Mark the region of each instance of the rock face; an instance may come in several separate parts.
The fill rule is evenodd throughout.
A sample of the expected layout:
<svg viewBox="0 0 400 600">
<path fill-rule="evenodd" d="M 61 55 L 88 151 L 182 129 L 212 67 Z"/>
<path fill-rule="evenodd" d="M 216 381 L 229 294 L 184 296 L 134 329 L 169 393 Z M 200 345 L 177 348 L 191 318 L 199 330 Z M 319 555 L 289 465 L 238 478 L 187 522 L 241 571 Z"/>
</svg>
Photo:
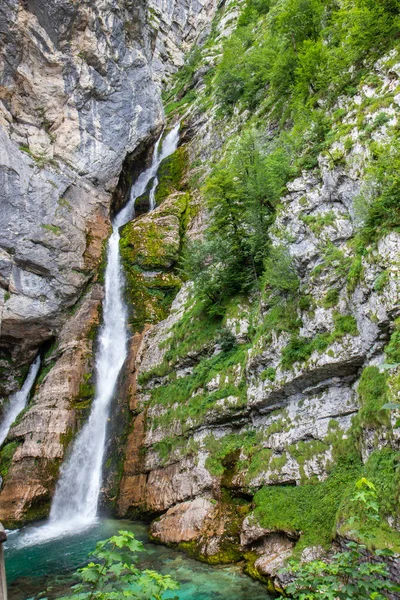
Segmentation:
<svg viewBox="0 0 400 600">
<path fill-rule="evenodd" d="M 218 4 L 217 0 L 201 0 L 194 2 L 190 0 L 169 0 L 165 2 L 161 0 L 150 0 L 148 5 L 149 15 L 149 25 L 152 31 L 154 50 L 153 66 L 155 78 L 160 82 L 168 84 L 168 75 L 184 64 L 185 55 L 195 43 L 201 43 L 209 32 L 213 16 Z"/>
<path fill-rule="evenodd" d="M 107 217 L 110 205 L 110 194 L 116 186 L 124 159 L 144 142 L 150 143 L 161 127 L 164 118 L 157 82 L 182 63 L 184 54 L 211 19 L 216 1 L 201 3 L 177 0 L 163 4 L 114 0 L 90 2 L 55 1 L 49 8 L 37 0 L 26 2 L 6 2 L 0 9 L 2 36 L 0 95 L 0 130 L 1 234 L 0 241 L 1 333 L 0 348 L 20 364 L 29 360 L 41 343 L 55 334 L 65 319 L 65 309 L 75 304 L 99 264 L 102 242 L 107 234 Z"/>
<path fill-rule="evenodd" d="M 104 242 L 110 231 L 110 205 L 126 156 L 130 165 L 137 153 L 151 147 L 164 122 L 160 82 L 182 63 L 183 56 L 212 17 L 216 2 L 200 3 L 180 0 L 153 7 L 145 1 L 115 0 L 84 1 L 58 0 L 48 5 L 40 0 L 4 2 L 0 8 L 0 204 L 0 366 L 3 376 L 0 385 L 0 402 L 21 385 L 19 381 L 40 348 L 43 352 L 53 342 L 52 350 L 44 363 L 30 408 L 10 434 L 8 442 L 18 447 L 8 471 L 1 494 L 2 519 L 11 523 L 45 514 L 60 464 L 66 448 L 81 420 L 77 415 L 75 404 L 82 410 L 90 395 L 87 389 L 92 366 L 94 325 L 102 291 L 96 282 L 101 264 Z M 162 225 L 179 234 L 179 210 L 178 217 L 160 215 Z M 172 275 L 157 283 L 170 291 L 180 284 Z M 163 49 L 169 43 L 174 51 L 166 53 Z M 180 246 L 173 235 L 170 243 Z"/>
<path fill-rule="evenodd" d="M 97 328 L 99 318 L 98 313 L 102 298 L 102 287 L 95 284 L 85 297 L 74 316 L 67 322 L 60 332 L 58 345 L 46 360 L 44 370 L 36 385 L 35 394 L 28 411 L 23 414 L 12 428 L 7 439 L 9 447 L 16 446 L 12 464 L 1 492 L 0 513 L 2 521 L 10 525 L 26 520 L 31 520 L 46 516 L 60 465 L 66 448 L 90 403 L 92 396 L 92 387 L 88 388 L 93 365 L 94 343 L 90 332 Z"/>
<path fill-rule="evenodd" d="M 158 521 L 154 521 L 151 528 L 151 536 L 165 544 L 186 542 L 190 542 L 198 539 L 205 524 L 206 519 L 211 517 L 216 508 L 209 500 L 202 498 L 196 498 L 195 500 L 179 504 L 168 510 Z"/>
<path fill-rule="evenodd" d="M 118 507 L 119 516 L 153 513 L 152 536 L 163 543 L 183 545 L 196 555 L 214 562 L 246 556 L 251 573 L 273 581 L 278 588 L 285 584 L 279 572 L 292 553 L 306 561 L 323 556 L 325 547 L 314 533 L 318 525 L 297 518 L 303 512 L 326 509 L 323 498 L 348 500 L 359 476 L 375 477 L 385 461 L 398 461 L 400 432 L 397 410 L 390 414 L 381 410 L 385 400 L 399 401 L 399 365 L 385 357 L 385 349 L 392 335 L 398 345 L 400 238 L 398 230 L 388 231 L 360 257 L 354 255 L 355 239 L 360 227 L 357 203 L 364 186 L 370 154 L 362 131 L 349 127 L 359 121 L 349 98 L 339 100 L 351 138 L 333 142 L 329 152 L 319 155 L 316 166 L 286 184 L 268 240 L 274 250 L 287 256 L 298 280 L 298 296 L 293 302 L 265 295 L 234 298 L 217 326 L 205 318 L 188 281 L 179 291 L 166 318 L 145 331 L 135 362 L 134 424 L 129 435 Z M 203 99 L 204 78 L 213 62 L 233 8 L 228 8 L 216 26 L 216 47 L 206 53 L 186 90 L 179 90 L 178 101 L 194 88 L 198 96 L 177 109 L 184 114 L 183 142 L 189 157 L 185 190 L 190 196 L 186 237 L 200 239 L 209 218 L 198 183 L 230 147 L 231 139 L 250 115 L 236 114 L 217 119 L 208 94 Z M 335 530 L 339 538 L 346 538 L 346 509 L 338 504 L 328 536 Z M 393 58 L 385 71 L 377 64 L 373 75 L 397 91 L 400 78 L 391 71 Z M 399 530 L 399 512 L 393 495 L 391 508 L 385 517 L 396 536 Z M 360 87 L 358 107 L 374 96 L 378 105 L 378 94 L 366 84 Z M 376 139 L 390 141 L 385 127 L 376 133 Z M 273 134 L 261 118 L 260 131 L 267 137 Z M 398 476 L 392 466 L 387 481 Z M 153 215 L 146 216 L 149 230 Z M 338 496 L 328 496 L 334 486 Z M 340 151 L 341 161 L 331 159 Z M 226 514 L 234 528 L 227 527 Z"/>
<path fill-rule="evenodd" d="M 152 79 L 150 41 L 146 26 L 145 4 L 109 1 L 98 3 L 53 2 L 51 8 L 33 0 L 27 3 L 11 2 L 1 6 L 0 19 L 3 25 L 2 52 L 3 70 L 0 91 L 0 109 L 1 245 L 1 348 L 20 363 L 29 359 L 43 341 L 55 335 L 66 318 L 65 310 L 75 304 L 99 264 L 103 240 L 107 237 L 110 194 L 116 184 L 125 156 L 145 140 L 150 140 L 161 126 L 163 116 L 159 94 Z"/>
</svg>

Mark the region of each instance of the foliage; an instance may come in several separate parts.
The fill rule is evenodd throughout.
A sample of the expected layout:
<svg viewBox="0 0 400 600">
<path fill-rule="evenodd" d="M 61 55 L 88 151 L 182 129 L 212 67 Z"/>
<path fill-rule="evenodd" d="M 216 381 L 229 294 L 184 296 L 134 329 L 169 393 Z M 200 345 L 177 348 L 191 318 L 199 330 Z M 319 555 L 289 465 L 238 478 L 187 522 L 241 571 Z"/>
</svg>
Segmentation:
<svg viewBox="0 0 400 600">
<path fill-rule="evenodd" d="M 358 236 L 358 243 L 362 248 L 374 242 L 391 231 L 400 231 L 400 141 L 399 137 L 394 137 L 389 145 L 379 145 L 375 143 L 372 146 L 372 158 L 368 170 L 366 188 L 368 195 L 363 198 L 366 205 L 364 222 Z"/>
<path fill-rule="evenodd" d="M 385 349 L 386 358 L 389 363 L 396 364 L 400 363 L 400 319 L 396 319 L 394 326 L 394 331 L 391 336 L 389 343 Z"/>
<path fill-rule="evenodd" d="M 281 293 L 293 293 L 297 291 L 299 286 L 299 279 L 290 256 L 285 248 L 282 246 L 280 247 L 272 247 L 269 252 L 269 254 L 265 260 L 264 265 L 265 271 L 263 277 L 263 281 L 266 287 L 274 291 L 277 291 Z"/>
<path fill-rule="evenodd" d="M 399 31 L 399 17 L 400 7 L 398 1 L 349 0 L 340 4 L 330 0 L 280 0 L 260 1 L 248 0 L 237 29 L 225 45 L 223 57 L 216 74 L 217 96 L 224 109 L 228 112 L 239 100 L 245 108 L 255 108 L 266 98 L 268 104 L 279 114 L 299 116 L 305 106 L 311 115 L 321 97 L 331 103 L 342 93 L 355 84 L 366 62 L 370 64 L 393 44 Z"/>
<path fill-rule="evenodd" d="M 329 563 L 322 560 L 315 560 L 304 564 L 292 563 L 290 571 L 296 577 L 286 588 L 287 593 L 294 599 L 305 600 L 364 600 L 368 599 L 375 600 L 383 600 L 389 598 L 389 594 L 400 590 L 395 584 L 388 580 L 389 574 L 387 567 L 383 562 L 373 562 L 365 556 L 366 547 L 353 542 L 348 542 L 346 551 L 335 554 Z M 376 558 L 392 554 L 388 551 L 375 551 Z"/>
<path fill-rule="evenodd" d="M 134 534 L 128 531 L 119 531 L 119 535 L 113 536 L 107 540 L 98 542 L 92 556 L 96 558 L 99 562 L 91 562 L 85 567 L 78 570 L 77 574 L 81 582 L 72 588 L 73 594 L 62 597 L 62 600 L 92 600 L 96 599 L 103 600 L 117 600 L 127 598 L 146 600 L 161 600 L 165 591 L 178 589 L 178 584 L 168 575 L 164 576 L 152 570 L 147 570 L 142 571 L 136 566 L 137 554 L 144 550 L 143 544 L 135 538 Z"/>
<path fill-rule="evenodd" d="M 5 444 L 0 451 L 0 475 L 3 479 L 7 474 L 12 463 L 12 459 L 17 449 L 20 444 L 18 441 L 12 441 Z"/>
<path fill-rule="evenodd" d="M 346 493 L 360 472 L 361 466 L 358 456 L 351 452 L 346 456 L 340 458 L 326 481 L 314 483 L 306 483 L 299 486 L 268 486 L 263 488 L 256 493 L 254 499 L 256 507 L 254 515 L 264 528 L 302 533 L 300 539 L 296 546 L 295 553 L 300 554 L 304 547 L 318 545 L 328 546 L 334 534 L 337 512 Z"/>
<path fill-rule="evenodd" d="M 383 425 L 387 425 L 388 421 L 388 417 L 387 413 L 381 410 L 387 399 L 387 375 L 380 372 L 379 368 L 374 366 L 369 366 L 364 369 L 358 387 L 358 393 L 361 405 L 360 410 L 357 417 L 363 427 L 375 428 Z"/>
<path fill-rule="evenodd" d="M 224 314 L 226 302 L 233 296 L 258 287 L 258 280 L 264 270 L 264 262 L 269 254 L 266 239 L 269 228 L 273 222 L 277 203 L 291 172 L 288 155 L 281 147 L 277 149 L 265 143 L 261 133 L 254 129 L 244 134 L 231 153 L 214 168 L 205 185 L 204 192 L 211 215 L 211 221 L 204 241 L 187 244 L 182 267 L 186 276 L 195 281 L 195 291 L 199 300 L 204 301 L 208 311 L 213 314 Z"/>
<path fill-rule="evenodd" d="M 286 589 L 292 598 L 303 600 L 316 600 L 322 598 L 328 600 L 364 600 L 368 598 L 372 600 L 383 600 L 389 598 L 391 593 L 400 592 L 400 587 L 396 585 L 389 579 L 390 575 L 386 564 L 382 561 L 382 557 L 392 556 L 393 552 L 389 550 L 376 550 L 371 554 L 365 545 L 351 541 L 346 544 L 347 550 L 336 553 L 330 560 L 316 560 L 306 563 L 292 562 L 288 571 L 294 576 L 294 580 L 290 582 Z M 352 499 L 352 503 L 358 506 L 358 514 L 362 515 L 361 522 L 354 517 L 350 519 L 349 525 L 356 525 L 366 528 L 372 523 L 379 521 L 379 508 L 376 489 L 373 483 L 363 476 L 356 484 L 356 491 Z"/>
</svg>

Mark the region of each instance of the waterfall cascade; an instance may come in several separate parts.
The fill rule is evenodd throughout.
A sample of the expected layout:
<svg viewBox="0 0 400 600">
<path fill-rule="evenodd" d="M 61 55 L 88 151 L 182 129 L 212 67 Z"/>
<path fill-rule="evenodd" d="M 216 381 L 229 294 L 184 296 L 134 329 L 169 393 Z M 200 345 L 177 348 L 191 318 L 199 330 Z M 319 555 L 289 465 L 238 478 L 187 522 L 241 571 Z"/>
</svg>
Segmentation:
<svg viewBox="0 0 400 600">
<path fill-rule="evenodd" d="M 28 401 L 32 387 L 35 381 L 40 365 L 40 355 L 38 355 L 30 367 L 26 378 L 20 390 L 12 395 L 9 399 L 9 402 L 4 412 L 2 421 L 0 425 L 0 446 L 3 444 L 13 423 L 17 417 L 25 407 Z"/>
<path fill-rule="evenodd" d="M 151 166 L 142 173 L 132 187 L 128 204 L 114 217 L 112 233 L 108 242 L 105 281 L 105 295 L 103 303 L 103 324 L 100 331 L 98 349 L 96 359 L 96 393 L 89 418 L 78 435 L 73 445 L 71 454 L 62 466 L 52 505 L 48 524 L 29 532 L 21 542 L 25 545 L 47 540 L 63 534 L 83 529 L 95 522 L 102 481 L 102 470 L 106 439 L 107 422 L 111 403 L 119 374 L 127 355 L 127 310 L 123 296 L 124 281 L 119 249 L 119 228 L 134 218 L 135 200 L 144 193 L 152 179 L 152 198 L 149 210 L 154 208 L 157 181 L 156 174 L 161 161 L 176 150 L 179 139 L 179 123 L 165 137 L 161 145 L 161 137 L 156 143 Z"/>
</svg>

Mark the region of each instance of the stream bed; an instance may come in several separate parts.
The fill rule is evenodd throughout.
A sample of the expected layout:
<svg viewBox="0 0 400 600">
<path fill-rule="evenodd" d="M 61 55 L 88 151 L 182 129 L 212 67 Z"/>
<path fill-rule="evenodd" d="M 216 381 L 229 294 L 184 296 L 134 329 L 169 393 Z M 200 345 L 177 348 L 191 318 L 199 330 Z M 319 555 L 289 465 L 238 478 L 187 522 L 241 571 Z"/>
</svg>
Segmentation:
<svg viewBox="0 0 400 600">
<path fill-rule="evenodd" d="M 6 546 L 6 565 L 9 590 L 9 600 L 25 600 L 36 597 L 39 592 L 47 590 L 42 597 L 52 600 L 68 593 L 71 585 L 76 581 L 73 576 L 73 572 L 88 561 L 88 554 L 94 548 L 97 541 L 108 538 L 122 529 L 133 531 L 137 538 L 144 542 L 146 551 L 142 553 L 139 563 L 141 568 L 155 569 L 163 574 L 169 574 L 179 582 L 181 587 L 179 591 L 166 593 L 164 599 L 177 597 L 182 600 L 271 600 L 270 596 L 262 584 L 252 580 L 242 573 L 239 566 L 210 566 L 194 560 L 182 553 L 168 548 L 150 543 L 147 536 L 147 528 L 143 523 L 106 519 L 99 519 L 96 524 L 81 532 L 64 536 L 34 545 L 23 545 L 23 539 L 29 539 L 30 530 L 36 530 L 40 524 L 10 533 Z"/>
</svg>

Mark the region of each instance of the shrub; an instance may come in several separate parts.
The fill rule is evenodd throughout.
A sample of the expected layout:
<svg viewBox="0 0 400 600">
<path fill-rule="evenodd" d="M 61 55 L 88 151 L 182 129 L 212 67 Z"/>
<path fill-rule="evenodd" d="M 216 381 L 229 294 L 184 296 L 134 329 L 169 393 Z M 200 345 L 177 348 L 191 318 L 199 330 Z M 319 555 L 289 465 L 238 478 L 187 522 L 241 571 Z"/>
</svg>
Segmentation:
<svg viewBox="0 0 400 600">
<path fill-rule="evenodd" d="M 119 531 L 119 535 L 113 536 L 107 540 L 98 542 L 92 556 L 99 562 L 92 562 L 75 573 L 82 582 L 72 587 L 72 595 L 65 596 L 60 600 L 70 600 L 74 599 L 85 600 L 110 600 L 116 598 L 145 598 L 149 600 L 161 600 L 165 591 L 178 589 L 178 584 L 168 575 L 164 576 L 154 571 L 146 569 L 142 571 L 136 566 L 137 554 L 144 550 L 143 544 L 135 538 L 134 534 L 128 531 Z"/>
</svg>

